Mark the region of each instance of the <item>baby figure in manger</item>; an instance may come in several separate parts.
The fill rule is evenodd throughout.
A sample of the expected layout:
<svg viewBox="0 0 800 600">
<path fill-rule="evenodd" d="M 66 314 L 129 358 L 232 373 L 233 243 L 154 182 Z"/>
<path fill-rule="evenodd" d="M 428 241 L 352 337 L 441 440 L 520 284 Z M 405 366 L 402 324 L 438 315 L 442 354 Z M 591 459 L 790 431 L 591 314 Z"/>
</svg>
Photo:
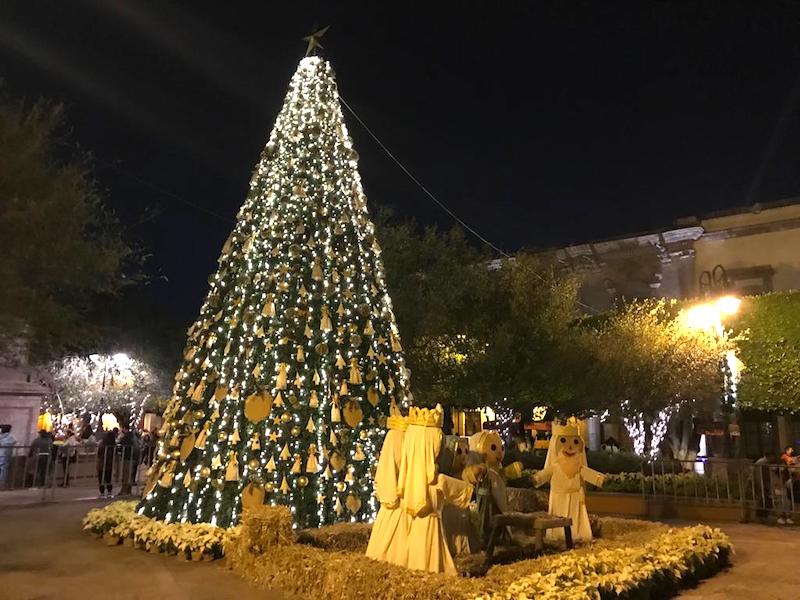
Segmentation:
<svg viewBox="0 0 800 600">
<path fill-rule="evenodd" d="M 553 515 L 572 518 L 572 538 L 577 541 L 590 541 L 592 537 L 591 527 L 586 508 L 584 482 L 588 482 L 599 487 L 603 485 L 605 475 L 589 468 L 587 463 L 584 440 L 581 436 L 577 421 L 573 418 L 563 423 L 557 421 L 553 422 L 551 439 L 543 469 L 534 475 L 534 483 L 539 487 L 549 480 L 550 484 L 549 507 L 548 512 Z M 563 529 L 549 529 L 546 535 L 552 539 L 564 539 Z"/>
</svg>

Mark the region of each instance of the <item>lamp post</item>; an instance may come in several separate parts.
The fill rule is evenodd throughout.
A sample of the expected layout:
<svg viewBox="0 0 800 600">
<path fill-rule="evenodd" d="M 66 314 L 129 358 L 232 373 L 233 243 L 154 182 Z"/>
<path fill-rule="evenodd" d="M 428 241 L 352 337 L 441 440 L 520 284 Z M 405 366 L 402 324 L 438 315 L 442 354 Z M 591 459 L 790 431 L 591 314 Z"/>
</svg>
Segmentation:
<svg viewBox="0 0 800 600">
<path fill-rule="evenodd" d="M 704 303 L 687 310 L 687 322 L 690 327 L 711 332 L 719 338 L 723 337 L 725 333 L 723 322 L 725 318 L 734 315 L 740 307 L 741 299 L 730 293 L 730 281 L 724 267 L 720 263 L 711 270 L 703 271 L 699 277 L 699 286 L 701 294 L 708 300 Z M 735 409 L 735 394 L 737 379 L 736 357 L 729 350 L 719 363 L 723 373 L 724 393 L 720 408 L 723 422 L 723 453 L 727 456 L 731 456 L 730 418 Z"/>
</svg>

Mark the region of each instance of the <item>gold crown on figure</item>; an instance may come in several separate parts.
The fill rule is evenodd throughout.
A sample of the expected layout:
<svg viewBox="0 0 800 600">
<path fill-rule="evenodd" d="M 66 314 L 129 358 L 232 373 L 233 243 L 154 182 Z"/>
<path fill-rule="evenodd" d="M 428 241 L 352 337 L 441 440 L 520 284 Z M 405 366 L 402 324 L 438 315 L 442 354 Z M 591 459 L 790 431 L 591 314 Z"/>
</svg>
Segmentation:
<svg viewBox="0 0 800 600">
<path fill-rule="evenodd" d="M 570 417 L 564 421 L 554 420 L 552 423 L 552 436 L 574 436 L 582 438 L 578 421 L 575 417 Z"/>
<path fill-rule="evenodd" d="M 389 409 L 389 415 L 386 422 L 386 425 L 388 429 L 403 431 L 407 430 L 408 422 L 408 418 L 403 415 L 393 399 L 392 400 Z"/>
<path fill-rule="evenodd" d="M 417 425 L 427 427 L 436 427 L 441 428 L 443 424 L 443 409 L 439 404 L 433 409 L 414 407 L 409 408 L 408 425 Z"/>
</svg>

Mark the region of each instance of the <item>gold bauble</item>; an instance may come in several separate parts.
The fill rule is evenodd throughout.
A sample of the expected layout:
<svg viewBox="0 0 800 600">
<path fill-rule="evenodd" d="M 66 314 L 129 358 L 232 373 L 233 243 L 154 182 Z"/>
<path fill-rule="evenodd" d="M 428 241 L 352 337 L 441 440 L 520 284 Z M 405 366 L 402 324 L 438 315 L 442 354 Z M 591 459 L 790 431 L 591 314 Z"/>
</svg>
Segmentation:
<svg viewBox="0 0 800 600">
<path fill-rule="evenodd" d="M 199 473 L 201 477 L 206 478 L 210 477 L 211 471 L 210 467 L 206 466 L 205 466 L 201 468 Z"/>
<path fill-rule="evenodd" d="M 202 409 L 198 409 L 194 411 L 194 415 L 195 419 L 202 419 L 205 415 L 205 411 L 201 410 Z"/>
<path fill-rule="evenodd" d="M 344 481 L 340 481 L 335 484 L 336 489 L 340 492 L 344 492 L 347 488 L 347 485 Z"/>
<path fill-rule="evenodd" d="M 172 458 L 177 460 L 178 459 L 179 459 L 181 455 L 180 450 L 175 450 L 170 453 Z"/>
<path fill-rule="evenodd" d="M 254 470 L 258 469 L 260 463 L 258 459 L 254 458 L 251 458 L 247 463 L 247 465 L 250 470 Z"/>
<path fill-rule="evenodd" d="M 361 430 L 359 436 L 361 440 L 367 440 L 368 438 L 368 434 L 366 430 Z"/>
<path fill-rule="evenodd" d="M 305 487 L 308 485 L 309 481 L 307 477 L 303 475 L 302 475 L 297 478 L 297 483 L 299 487 Z"/>
<path fill-rule="evenodd" d="M 218 434 L 218 440 L 221 441 L 225 441 L 227 437 L 227 432 L 223 431 L 219 431 Z"/>
<path fill-rule="evenodd" d="M 295 437 L 299 436 L 301 432 L 301 428 L 300 427 L 296 425 L 292 427 L 290 431 L 291 435 Z"/>
<path fill-rule="evenodd" d="M 288 412 L 284 412 L 281 416 L 281 420 L 285 423 L 289 423 L 292 419 L 292 415 Z"/>
<path fill-rule="evenodd" d="M 264 485 L 264 490 L 268 493 L 274 491 L 275 484 L 274 483 L 270 481 L 271 482 L 266 482 Z"/>
</svg>

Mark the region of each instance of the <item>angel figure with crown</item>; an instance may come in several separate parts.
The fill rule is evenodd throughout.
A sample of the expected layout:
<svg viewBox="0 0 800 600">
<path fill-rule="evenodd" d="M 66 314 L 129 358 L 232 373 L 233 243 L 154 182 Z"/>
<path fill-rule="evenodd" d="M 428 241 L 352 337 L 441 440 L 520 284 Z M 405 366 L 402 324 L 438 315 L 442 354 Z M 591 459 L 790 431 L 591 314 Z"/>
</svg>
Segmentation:
<svg viewBox="0 0 800 600">
<path fill-rule="evenodd" d="M 439 473 L 437 467 L 437 458 L 442 448 L 443 436 L 441 428 L 443 417 L 442 407 L 438 406 L 433 409 L 410 407 L 398 482 L 403 507 L 411 518 L 407 540 L 407 558 L 404 566 L 413 569 L 457 575 L 457 571 L 447 543 L 442 523 L 442 511 L 447 502 L 463 509 L 468 507 L 476 484 L 485 477 L 485 465 L 474 465 L 464 469 L 461 480 Z"/>
<path fill-rule="evenodd" d="M 534 482 L 537 487 L 549 481 L 550 485 L 549 507 L 548 512 L 553 515 L 572 519 L 571 533 L 574 540 L 581 541 L 590 541 L 593 537 L 586 507 L 584 481 L 601 488 L 606 475 L 589 468 L 586 457 L 585 444 L 576 419 L 572 417 L 565 422 L 553 421 L 551 438 L 543 470 L 534 474 Z M 554 539 L 564 538 L 563 529 L 554 530 L 547 530 L 548 537 Z"/>
<path fill-rule="evenodd" d="M 401 498 L 398 489 L 398 478 L 402 457 L 405 432 L 408 425 L 407 420 L 400 412 L 396 404 L 392 403 L 387 421 L 388 430 L 380 452 L 375 478 L 375 494 L 380 506 L 376 519 L 373 525 L 367 549 L 365 554 L 371 558 L 405 566 L 408 553 L 407 540 L 410 521 L 410 516 L 400 505 Z"/>
</svg>

